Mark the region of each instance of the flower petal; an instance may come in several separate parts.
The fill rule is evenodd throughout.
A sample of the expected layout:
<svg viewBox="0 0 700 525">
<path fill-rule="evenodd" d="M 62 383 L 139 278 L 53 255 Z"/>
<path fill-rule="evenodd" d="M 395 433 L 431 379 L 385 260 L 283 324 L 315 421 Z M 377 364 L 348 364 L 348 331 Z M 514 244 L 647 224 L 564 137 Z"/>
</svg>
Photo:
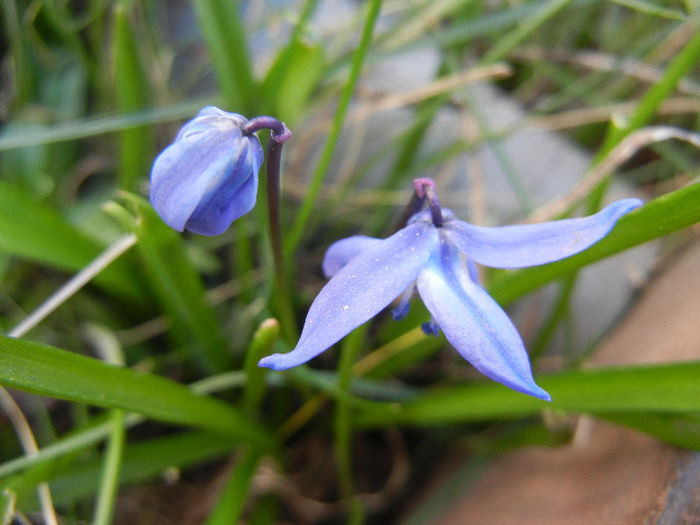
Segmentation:
<svg viewBox="0 0 700 525">
<path fill-rule="evenodd" d="M 226 231 L 233 221 L 252 210 L 256 202 L 258 182 L 258 172 L 260 164 L 255 145 L 250 143 L 242 145 L 243 149 L 234 163 L 226 167 L 220 179 L 212 182 L 212 187 L 202 198 L 186 224 L 185 229 L 201 235 L 218 235 Z"/>
<path fill-rule="evenodd" d="M 468 361 L 483 374 L 515 390 L 546 400 L 551 400 L 550 396 L 534 382 L 527 353 L 516 329 L 506 314 L 484 289 L 472 281 L 456 247 L 443 234 L 440 250 L 431 257 L 428 263 L 418 276 L 417 285 L 419 293 L 426 306 L 452 346 Z"/>
<path fill-rule="evenodd" d="M 621 216 L 642 205 L 639 199 L 623 199 L 613 203 L 594 215 L 586 217 L 560 220 L 538 224 L 497 227 L 481 227 L 457 220 L 446 222 L 444 227 L 453 243 L 469 257 L 483 265 L 499 268 L 519 268 L 543 264 L 566 258 L 587 248 L 605 237 Z"/>
<path fill-rule="evenodd" d="M 410 286 L 438 243 L 437 230 L 428 223 L 410 225 L 358 255 L 337 272 L 321 291 L 311 305 L 297 346 L 290 353 L 270 355 L 260 360 L 259 365 L 278 370 L 294 367 L 307 361 L 324 351 L 354 329 L 364 323 L 382 310 L 406 288 Z"/>
<path fill-rule="evenodd" d="M 356 235 L 338 241 L 332 244 L 327 250 L 322 265 L 323 274 L 328 278 L 332 277 L 353 258 L 363 252 L 376 246 L 383 240 L 362 235 Z"/>
<path fill-rule="evenodd" d="M 177 142 L 186 138 L 189 140 L 200 140 L 194 138 L 200 134 L 215 134 L 224 129 L 228 129 L 232 127 L 240 128 L 249 120 L 240 114 L 227 112 L 220 109 L 214 106 L 208 106 L 201 109 L 195 117 L 189 121 L 185 123 L 179 131 L 173 142 Z"/>
<path fill-rule="evenodd" d="M 392 309 L 392 316 L 394 320 L 400 320 L 404 318 L 408 313 L 410 309 L 410 302 L 413 295 L 415 291 L 415 282 L 406 288 L 402 293 L 399 299 L 399 302 L 396 308 Z"/>
<path fill-rule="evenodd" d="M 166 224 L 182 232 L 202 201 L 210 199 L 220 190 L 230 197 L 238 192 L 258 171 L 263 159 L 263 150 L 256 136 L 244 137 L 240 128 L 245 119 L 239 115 L 225 112 L 212 107 L 202 109 L 199 115 L 184 125 L 173 143 L 160 154 L 155 161 L 151 173 L 150 199 L 154 207 Z M 216 208 L 213 215 L 227 215 Z M 222 220 L 217 220 L 217 229 L 221 228 Z"/>
</svg>

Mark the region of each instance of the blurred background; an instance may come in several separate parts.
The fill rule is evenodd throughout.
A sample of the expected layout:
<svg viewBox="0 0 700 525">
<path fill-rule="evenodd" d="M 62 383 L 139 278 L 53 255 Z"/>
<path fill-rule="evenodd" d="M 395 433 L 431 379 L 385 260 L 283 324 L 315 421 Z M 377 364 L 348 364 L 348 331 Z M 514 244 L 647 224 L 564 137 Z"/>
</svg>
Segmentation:
<svg viewBox="0 0 700 525">
<path fill-rule="evenodd" d="M 0 479 L 5 523 L 48 523 L 46 502 L 34 492 L 47 480 L 60 523 L 144 523 L 643 523 L 676 523 L 699 505 L 689 496 L 698 458 L 668 444 L 693 449 L 700 443 L 695 407 L 663 409 L 650 401 L 642 418 L 615 404 L 608 419 L 652 434 L 655 439 L 581 414 L 594 408 L 526 406 L 487 391 L 492 412 L 440 418 L 436 405 L 426 405 L 437 419 L 379 421 L 362 401 L 400 404 L 432 388 L 480 384 L 480 377 L 440 338 L 425 338 L 417 328 L 429 315 L 419 300 L 405 319 L 395 323 L 386 312 L 348 338 L 359 359 L 348 377 L 337 371 L 340 344 L 297 372 L 286 374 L 255 372 L 255 352 L 286 351 L 296 342 L 264 322 L 275 315 L 264 203 L 218 238 L 176 234 L 163 225 L 145 201 L 151 164 L 187 119 L 209 104 L 250 117 L 268 114 L 285 121 L 294 134 L 284 148 L 282 209 L 286 259 L 297 326 L 325 281 L 319 267 L 327 245 L 352 233 L 386 237 L 411 196 L 413 177 L 435 178 L 442 204 L 475 225 L 500 225 L 586 214 L 617 198 L 679 196 L 608 251 L 554 276 L 523 274 L 524 289 L 510 288 L 511 273 L 485 268 L 482 279 L 515 320 L 538 374 L 612 365 L 700 359 L 697 236 L 697 215 L 698 139 L 700 101 L 698 0 L 492 0 L 119 1 L 99 0 L 2 0 L 0 17 L 0 328 L 8 334 L 47 298 L 109 247 L 128 242 L 114 262 L 27 334 L 26 339 L 192 385 L 238 409 L 276 440 L 274 453 L 256 456 L 253 439 L 228 440 L 211 430 L 183 430 L 171 411 L 163 418 L 144 400 L 146 419 L 112 420 L 124 438 L 112 473 L 114 502 L 103 504 L 105 456 L 110 447 L 108 421 L 115 409 L 138 409 L 137 390 L 129 404 L 84 385 L 13 390 L 14 402 L 27 418 L 40 448 L 63 445 L 34 461 L 20 445 L 16 421 L 8 415 L 0 426 Z M 31 362 L 25 369 L 47 384 Z M 114 391 L 131 389 L 115 378 Z M 670 392 L 686 401 L 693 394 Z M 628 480 L 608 487 L 604 480 Z"/>
</svg>

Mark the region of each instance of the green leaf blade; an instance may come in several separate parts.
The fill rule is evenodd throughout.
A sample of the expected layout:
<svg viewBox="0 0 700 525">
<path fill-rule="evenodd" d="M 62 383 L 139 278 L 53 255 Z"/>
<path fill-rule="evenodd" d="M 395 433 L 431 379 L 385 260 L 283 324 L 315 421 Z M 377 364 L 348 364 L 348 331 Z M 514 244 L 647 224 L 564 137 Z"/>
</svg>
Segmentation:
<svg viewBox="0 0 700 525">
<path fill-rule="evenodd" d="M 149 81 L 141 59 L 142 51 L 136 45 L 137 37 L 123 5 L 115 7 L 113 38 L 116 95 L 120 111 L 127 114 L 146 109 L 151 106 Z M 144 125 L 125 130 L 120 133 L 120 144 L 118 173 L 119 187 L 128 190 L 135 190 L 136 181 L 148 173 L 153 154 L 153 137 L 150 129 Z"/>
<path fill-rule="evenodd" d="M 241 113 L 250 118 L 258 112 L 258 89 L 247 48 L 245 35 L 238 11 L 238 3 L 227 0 L 195 0 L 193 5 L 199 24 L 212 57 L 221 92 L 230 110 Z"/>
<path fill-rule="evenodd" d="M 548 403 L 513 391 L 497 383 L 484 383 L 431 389 L 402 404 L 376 404 L 375 408 L 362 414 L 359 419 L 362 425 L 385 425 L 389 421 L 400 424 L 423 426 L 460 423 L 526 416 L 535 414 L 546 408 L 603 415 L 626 413 L 692 413 L 700 411 L 700 383 L 696 380 L 700 372 L 700 361 L 653 366 L 642 366 L 570 371 L 548 376 L 537 376 L 537 383 L 552 395 L 552 402 Z"/>
<path fill-rule="evenodd" d="M 268 434 L 259 426 L 236 409 L 215 398 L 194 393 L 185 386 L 162 377 L 126 368 L 119 367 L 53 347 L 23 340 L 0 336 L 0 385 L 50 397 L 110 408 L 118 408 L 143 414 L 151 418 L 175 424 L 190 426 L 211 430 L 237 441 L 245 441 L 262 445 L 271 443 Z"/>
<path fill-rule="evenodd" d="M 50 207 L 17 186 L 0 180 L 0 251 L 69 272 L 78 272 L 103 251 L 104 246 L 77 229 Z M 120 258 L 95 277 L 95 282 L 120 297 L 132 298 L 143 298 L 143 293 L 133 276 L 134 272 L 127 262 Z"/>
<path fill-rule="evenodd" d="M 153 289 L 164 311 L 168 313 L 173 321 L 173 333 L 180 344 L 197 352 L 195 358 L 202 363 L 204 369 L 211 371 L 224 371 L 230 368 L 230 358 L 227 345 L 215 310 L 207 303 L 204 285 L 200 275 L 188 258 L 182 238 L 179 234 L 165 225 L 148 202 L 134 195 L 128 194 L 124 196 L 133 204 L 139 219 L 133 230 L 139 241 L 138 246 Z"/>
</svg>

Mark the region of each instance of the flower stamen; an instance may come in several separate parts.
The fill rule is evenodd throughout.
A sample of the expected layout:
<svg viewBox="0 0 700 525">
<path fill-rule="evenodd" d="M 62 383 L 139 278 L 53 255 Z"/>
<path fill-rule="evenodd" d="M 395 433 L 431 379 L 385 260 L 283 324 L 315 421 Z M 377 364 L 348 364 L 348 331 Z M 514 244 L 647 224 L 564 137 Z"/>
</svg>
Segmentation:
<svg viewBox="0 0 700 525">
<path fill-rule="evenodd" d="M 443 226 L 443 217 L 435 186 L 435 182 L 429 178 L 418 178 L 414 180 L 415 192 L 419 199 L 427 200 L 429 208 L 430 208 L 432 221 L 435 226 L 439 228 Z"/>
</svg>

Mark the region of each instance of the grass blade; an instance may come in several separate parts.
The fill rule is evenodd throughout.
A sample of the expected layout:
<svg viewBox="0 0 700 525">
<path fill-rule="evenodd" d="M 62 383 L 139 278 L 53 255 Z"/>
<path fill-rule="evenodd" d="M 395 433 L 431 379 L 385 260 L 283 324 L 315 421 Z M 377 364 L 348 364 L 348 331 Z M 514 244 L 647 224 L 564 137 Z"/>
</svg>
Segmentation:
<svg viewBox="0 0 700 525">
<path fill-rule="evenodd" d="M 358 423 L 367 426 L 385 425 L 391 423 L 426 426 L 525 416 L 535 414 L 546 408 L 613 416 L 620 413 L 637 414 L 651 412 L 659 414 L 670 413 L 692 413 L 700 411 L 700 383 L 696 380 L 700 373 L 700 361 L 653 366 L 644 366 L 572 371 L 546 376 L 538 375 L 537 382 L 552 395 L 553 402 L 549 403 L 515 392 L 497 383 L 483 383 L 461 386 L 457 385 L 429 390 L 404 404 L 376 404 L 376 409 L 360 414 Z"/>
<path fill-rule="evenodd" d="M 105 407 L 122 409 L 143 414 L 151 418 L 175 424 L 198 427 L 214 431 L 237 441 L 241 440 L 268 446 L 270 441 L 266 432 L 236 409 L 215 398 L 196 394 L 185 386 L 165 378 L 103 363 L 103 362 L 42 344 L 1 336 L 0 341 L 0 385 L 51 397 Z"/>
<path fill-rule="evenodd" d="M 372 0 L 369 5 L 361 38 L 353 57 L 349 78 L 342 92 L 330 131 L 319 161 L 311 177 L 310 183 L 293 227 L 287 237 L 285 244 L 285 252 L 288 256 L 293 253 L 300 242 L 309 220 L 335 150 L 350 101 L 352 97 L 366 56 L 372 39 L 373 29 L 381 8 L 382 0 Z"/>
<path fill-rule="evenodd" d="M 185 432 L 131 444 L 125 450 L 119 480 L 120 485 L 137 483 L 157 479 L 169 467 L 185 468 L 203 463 L 227 454 L 231 449 L 231 442 L 215 434 L 200 432 Z M 100 458 L 95 457 L 82 463 L 72 464 L 68 467 L 51 472 L 42 478 L 49 480 L 57 502 L 63 505 L 72 503 L 92 496 L 99 480 L 101 465 Z M 11 486 L 22 485 L 22 477 L 16 477 L 6 483 Z M 31 504 L 20 499 L 20 504 L 26 506 Z"/>
<path fill-rule="evenodd" d="M 237 462 L 223 491 L 215 507 L 208 517 L 204 525 L 213 525 L 233 523 L 239 523 L 240 518 L 247 502 L 247 498 L 253 476 L 262 457 L 259 451 L 255 450 L 249 450 L 244 452 Z"/>
<path fill-rule="evenodd" d="M 211 55 L 222 95 L 232 111 L 242 113 L 249 118 L 253 117 L 257 112 L 258 106 L 258 90 L 253 74 L 243 27 L 238 13 L 239 3 L 227 0 L 196 0 L 192 3 Z"/>
<path fill-rule="evenodd" d="M 111 418 L 112 430 L 105 455 L 102 475 L 99 484 L 99 489 L 94 520 L 93 525 L 111 525 L 118 491 L 118 486 L 120 467 L 125 444 L 124 412 L 121 410 L 111 410 Z"/>
<path fill-rule="evenodd" d="M 87 265 L 103 251 L 104 246 L 80 231 L 64 219 L 54 210 L 17 186 L 0 180 L 0 251 L 21 257 L 62 270 L 70 272 L 77 272 Z M 94 278 L 95 283 L 115 294 L 116 296 L 134 299 L 144 297 L 139 282 L 134 277 L 135 273 L 125 260 L 119 258 Z"/>
<path fill-rule="evenodd" d="M 188 258 L 182 238 L 179 234 L 165 225 L 148 202 L 134 195 L 126 194 L 124 196 L 134 207 L 139 220 L 133 225 L 134 231 L 139 240 L 138 244 L 150 281 L 162 307 L 173 319 L 173 332 L 179 343 L 188 350 L 189 354 L 184 357 L 191 357 L 192 350 L 196 360 L 200 362 L 205 370 L 214 371 L 222 371 L 230 368 L 228 349 L 216 312 L 206 301 L 205 290 L 201 277 Z"/>
<path fill-rule="evenodd" d="M 0 151 L 9 150 L 38 145 L 69 141 L 84 138 L 130 129 L 143 125 L 164 123 L 189 118 L 195 115 L 202 107 L 217 103 L 213 97 L 205 97 L 163 107 L 151 109 L 123 115 L 103 115 L 59 123 L 46 128 L 9 132 L 5 130 L 0 136 Z"/>
<path fill-rule="evenodd" d="M 150 86 L 141 58 L 142 52 L 137 46 L 137 37 L 123 5 L 115 7 L 113 34 L 116 96 L 121 113 L 130 113 L 150 107 Z M 118 172 L 119 188 L 131 191 L 135 189 L 137 180 L 147 174 L 153 157 L 153 139 L 150 128 L 140 126 L 124 130 L 120 134 L 120 146 Z"/>
</svg>

